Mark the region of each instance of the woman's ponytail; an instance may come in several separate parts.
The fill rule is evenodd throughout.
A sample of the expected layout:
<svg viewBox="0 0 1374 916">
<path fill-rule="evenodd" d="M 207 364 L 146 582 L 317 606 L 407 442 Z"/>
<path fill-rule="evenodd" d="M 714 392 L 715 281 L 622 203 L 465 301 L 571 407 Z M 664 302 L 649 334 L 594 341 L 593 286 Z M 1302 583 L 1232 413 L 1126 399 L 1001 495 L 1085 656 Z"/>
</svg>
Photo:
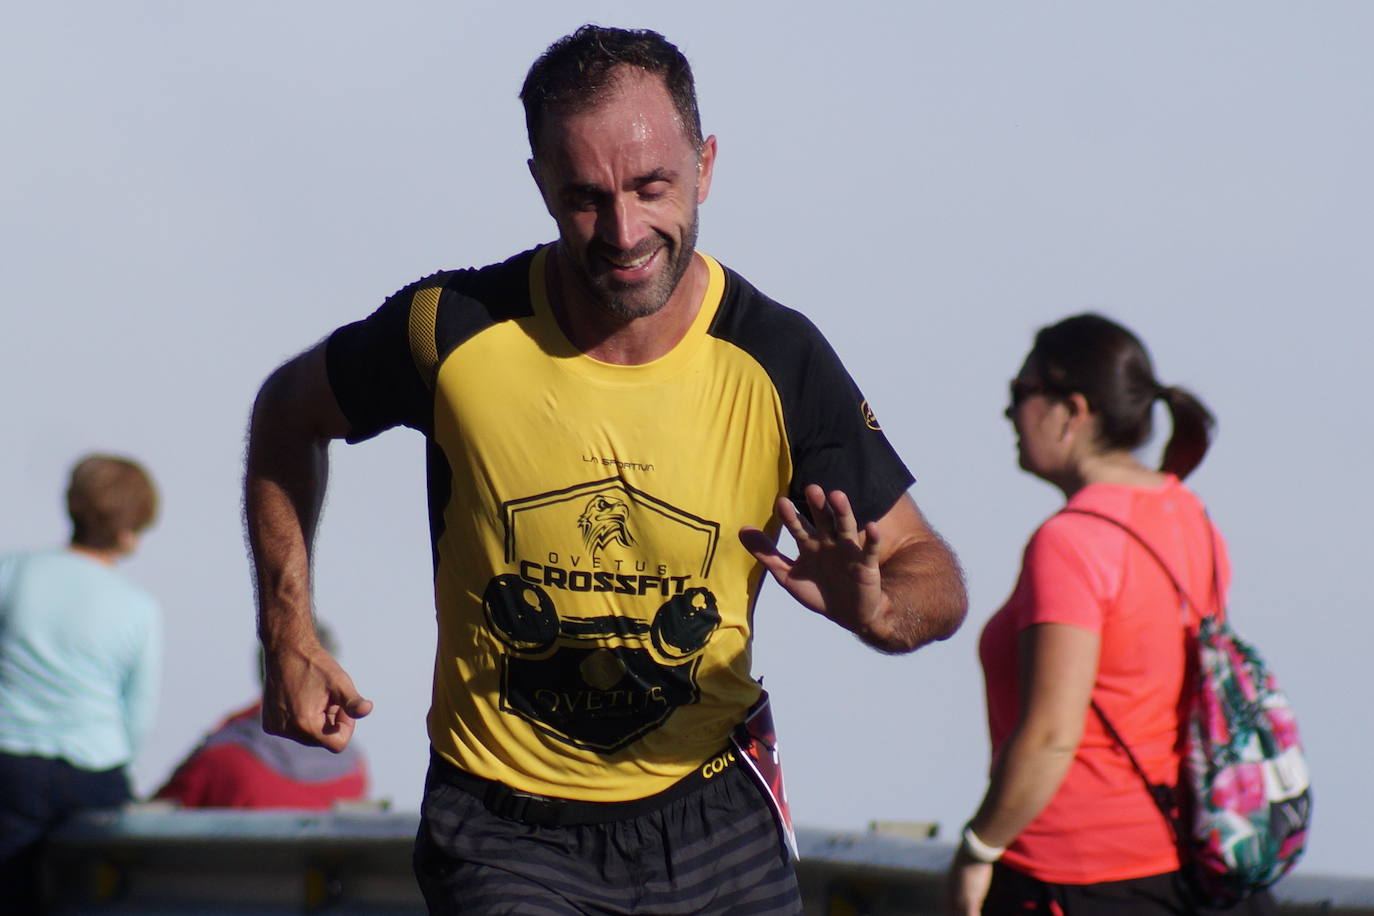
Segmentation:
<svg viewBox="0 0 1374 916">
<path fill-rule="evenodd" d="M 1172 419 L 1172 434 L 1164 450 L 1160 470 L 1184 479 L 1200 464 L 1210 444 L 1215 424 L 1214 417 L 1201 401 L 1186 389 L 1170 386 L 1159 390 L 1158 395 L 1166 402 Z"/>
</svg>

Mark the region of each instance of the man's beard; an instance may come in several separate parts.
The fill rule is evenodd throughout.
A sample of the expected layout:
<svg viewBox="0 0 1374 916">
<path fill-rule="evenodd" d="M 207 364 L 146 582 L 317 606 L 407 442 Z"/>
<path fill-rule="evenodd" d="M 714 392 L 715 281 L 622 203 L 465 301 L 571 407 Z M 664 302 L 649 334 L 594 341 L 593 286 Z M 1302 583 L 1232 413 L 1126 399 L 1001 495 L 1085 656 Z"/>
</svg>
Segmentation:
<svg viewBox="0 0 1374 916">
<path fill-rule="evenodd" d="M 694 212 L 690 224 L 677 244 L 661 235 L 647 240 L 630 252 L 614 252 L 617 261 L 631 261 L 660 249 L 666 262 L 660 266 L 655 277 L 646 283 L 624 284 L 614 280 L 609 274 L 592 271 L 590 263 L 601 260 L 597 243 L 593 242 L 581 257 L 571 259 L 573 272 L 578 278 L 582 291 L 591 303 L 617 318 L 627 321 L 655 314 L 665 306 L 690 265 L 694 255 L 699 223 L 698 215 Z"/>
</svg>

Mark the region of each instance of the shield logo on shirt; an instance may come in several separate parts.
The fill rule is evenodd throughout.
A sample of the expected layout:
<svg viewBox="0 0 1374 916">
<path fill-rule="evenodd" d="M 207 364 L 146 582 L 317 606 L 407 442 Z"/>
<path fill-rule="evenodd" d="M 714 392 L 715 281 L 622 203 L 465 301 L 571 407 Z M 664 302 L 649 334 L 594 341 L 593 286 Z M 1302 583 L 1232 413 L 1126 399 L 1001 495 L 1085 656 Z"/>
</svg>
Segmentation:
<svg viewBox="0 0 1374 916">
<path fill-rule="evenodd" d="M 719 539 L 719 525 L 681 510 L 614 477 L 503 503 L 506 555 L 513 571 L 493 577 L 482 596 L 487 629 L 502 645 L 500 701 L 502 710 L 522 717 L 547 734 L 575 746 L 607 753 L 618 751 L 662 725 L 677 708 L 700 700 L 697 674 L 703 653 L 722 620 L 714 594 L 705 585 Z"/>
</svg>

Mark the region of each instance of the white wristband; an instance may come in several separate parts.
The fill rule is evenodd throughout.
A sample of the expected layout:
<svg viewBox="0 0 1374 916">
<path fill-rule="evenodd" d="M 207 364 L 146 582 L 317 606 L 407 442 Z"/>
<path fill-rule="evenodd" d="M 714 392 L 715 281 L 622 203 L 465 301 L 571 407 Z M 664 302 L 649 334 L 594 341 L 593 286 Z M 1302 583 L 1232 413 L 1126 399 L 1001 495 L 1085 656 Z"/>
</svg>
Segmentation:
<svg viewBox="0 0 1374 916">
<path fill-rule="evenodd" d="M 962 847 L 972 859 L 984 863 L 992 863 L 1000 859 L 1005 851 L 1005 847 L 994 847 L 983 841 L 974 831 L 970 825 L 966 825 L 963 830 L 962 837 Z"/>
</svg>

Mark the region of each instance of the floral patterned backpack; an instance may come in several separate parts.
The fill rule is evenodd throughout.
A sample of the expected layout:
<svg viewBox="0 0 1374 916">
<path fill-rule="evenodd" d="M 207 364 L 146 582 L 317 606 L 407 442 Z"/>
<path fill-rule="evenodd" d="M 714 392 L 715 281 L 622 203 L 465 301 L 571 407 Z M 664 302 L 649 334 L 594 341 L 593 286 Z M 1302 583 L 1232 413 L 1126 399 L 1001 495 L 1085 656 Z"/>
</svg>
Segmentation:
<svg viewBox="0 0 1374 916">
<path fill-rule="evenodd" d="M 1255 649 L 1214 614 L 1201 619 L 1190 665 L 1191 700 L 1184 724 L 1181 771 L 1177 788 L 1150 782 L 1128 746 L 1094 701 L 1093 707 L 1110 735 L 1122 748 L 1176 834 L 1188 876 L 1203 902 L 1227 907 L 1275 882 L 1294 866 L 1304 850 L 1311 813 L 1310 780 L 1291 705 Z M 1176 577 L 1150 545 L 1122 522 L 1097 512 L 1074 509 L 1064 511 L 1095 516 L 1124 529 L 1159 563 L 1177 592 L 1185 622 L 1195 606 Z M 1214 589 L 1220 599 L 1213 555 Z"/>
</svg>

